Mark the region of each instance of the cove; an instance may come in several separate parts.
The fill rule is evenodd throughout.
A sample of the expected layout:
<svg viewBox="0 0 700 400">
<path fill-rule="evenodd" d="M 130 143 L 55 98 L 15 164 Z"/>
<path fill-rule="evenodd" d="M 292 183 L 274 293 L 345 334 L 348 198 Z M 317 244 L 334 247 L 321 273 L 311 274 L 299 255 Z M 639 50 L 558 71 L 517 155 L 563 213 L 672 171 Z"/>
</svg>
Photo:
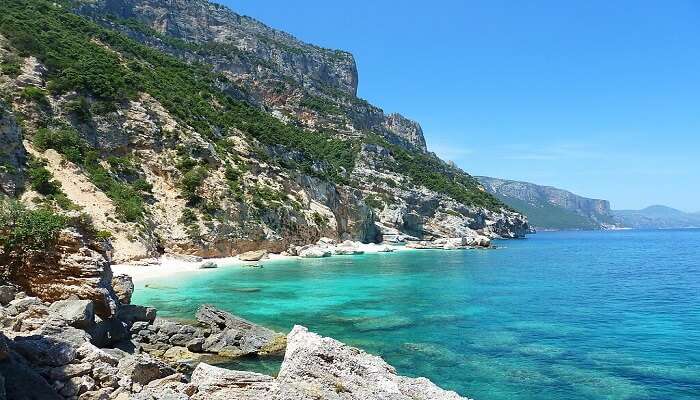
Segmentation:
<svg viewBox="0 0 700 400">
<path fill-rule="evenodd" d="M 660 231 L 568 232 L 540 233 L 518 241 L 497 241 L 498 249 L 454 251 L 422 250 L 264 263 L 262 270 L 230 266 L 204 272 L 186 273 L 138 283 L 133 302 L 155 306 L 162 317 L 191 318 L 199 304 L 208 303 L 284 333 L 296 323 L 383 357 L 402 374 L 428 377 L 440 386 L 479 400 L 528 399 L 696 399 L 700 392 L 700 230 L 670 230 Z M 274 373 L 278 362 L 274 360 L 245 360 L 230 366 Z"/>
</svg>

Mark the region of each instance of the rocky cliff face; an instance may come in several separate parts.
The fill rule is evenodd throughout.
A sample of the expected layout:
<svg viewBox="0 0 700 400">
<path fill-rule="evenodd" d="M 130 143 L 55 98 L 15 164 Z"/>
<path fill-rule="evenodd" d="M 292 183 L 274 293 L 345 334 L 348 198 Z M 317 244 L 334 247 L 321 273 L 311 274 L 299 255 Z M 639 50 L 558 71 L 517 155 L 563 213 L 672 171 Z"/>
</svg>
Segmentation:
<svg viewBox="0 0 700 400">
<path fill-rule="evenodd" d="M 487 190 L 500 198 L 508 204 L 529 216 L 534 226 L 553 229 L 566 228 L 594 229 L 604 227 L 613 223 L 612 215 L 609 201 L 582 197 L 568 191 L 548 186 L 543 186 L 525 182 L 485 177 L 477 177 Z M 546 220 L 530 217 L 530 215 L 537 215 L 538 209 L 542 210 L 546 209 L 552 218 Z"/>
<path fill-rule="evenodd" d="M 227 8 L 204 0 L 189 1 L 157 0 L 102 0 L 86 2 L 79 1 L 76 11 L 106 26 L 118 29 L 137 40 L 189 61 L 205 62 L 243 87 L 245 90 L 236 90 L 236 95 L 267 108 L 276 116 L 314 130 L 330 130 L 345 138 L 356 137 L 360 131 L 375 131 L 391 142 L 426 151 L 426 144 L 419 124 L 395 113 L 387 115 L 380 109 L 357 97 L 358 75 L 353 55 L 340 50 L 332 50 L 301 42 L 287 33 L 273 29 L 249 17 L 239 15 Z"/>
<path fill-rule="evenodd" d="M 15 118 L 6 104 L 0 101 L 0 192 L 10 196 L 18 195 L 18 189 L 22 186 L 23 180 L 20 172 L 26 161 L 26 155 L 25 150 L 22 144 L 22 137 L 21 130 L 17 123 Z"/>
<path fill-rule="evenodd" d="M 519 237 L 527 231 L 527 220 L 494 199 L 471 176 L 428 153 L 420 125 L 396 114 L 385 115 L 382 110 L 356 97 L 357 74 L 351 55 L 306 44 L 225 8 L 202 1 L 122 0 L 74 1 L 73 7 L 61 8 L 44 1 L 11 0 L 0 7 L 9 18 L 0 33 L 0 89 L 8 100 L 3 112 L 2 159 L 16 168 L 0 170 L 3 192 L 64 210 L 79 210 L 91 216 L 97 230 L 111 238 L 116 263 L 174 252 L 215 258 L 257 249 L 279 252 L 318 241 L 321 237 L 369 242 L 409 235 L 421 239 L 470 236 Z M 30 175 L 44 180 L 22 185 Z M 13 121 L 21 116 L 21 127 Z"/>
</svg>

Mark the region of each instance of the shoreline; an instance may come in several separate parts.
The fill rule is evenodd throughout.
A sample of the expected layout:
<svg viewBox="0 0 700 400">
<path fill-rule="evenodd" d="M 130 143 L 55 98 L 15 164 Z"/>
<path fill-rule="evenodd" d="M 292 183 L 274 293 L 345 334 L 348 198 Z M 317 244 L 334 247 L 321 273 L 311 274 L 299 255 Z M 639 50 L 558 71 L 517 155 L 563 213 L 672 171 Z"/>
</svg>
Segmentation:
<svg viewBox="0 0 700 400">
<path fill-rule="evenodd" d="M 113 275 L 129 275 L 134 283 L 142 283 L 147 280 L 165 278 L 183 273 L 204 272 L 224 268 L 257 264 L 264 264 L 272 262 L 299 260 L 317 260 L 329 257 L 306 258 L 297 256 L 269 253 L 266 257 L 258 261 L 242 261 L 236 256 L 217 258 L 205 258 L 198 261 L 186 260 L 193 256 L 165 255 L 146 263 L 139 264 L 139 262 L 116 264 L 111 265 Z M 390 253 L 416 250 L 399 245 L 377 244 L 372 243 L 368 244 L 359 244 L 353 247 L 365 254 Z M 217 264 L 217 268 L 199 268 L 204 262 L 212 262 Z M 390 252 L 381 251 L 386 247 L 390 247 L 394 250 Z M 354 255 L 338 255 L 334 254 L 330 257 L 346 257 Z"/>
</svg>

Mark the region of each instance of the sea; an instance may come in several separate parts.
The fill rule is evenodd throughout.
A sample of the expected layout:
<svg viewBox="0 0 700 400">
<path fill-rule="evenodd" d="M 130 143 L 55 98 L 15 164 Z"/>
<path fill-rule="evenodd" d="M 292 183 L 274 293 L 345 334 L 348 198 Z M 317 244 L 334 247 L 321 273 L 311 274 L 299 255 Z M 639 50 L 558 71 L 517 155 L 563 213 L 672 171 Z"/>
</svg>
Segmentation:
<svg viewBox="0 0 700 400">
<path fill-rule="evenodd" d="M 700 230 L 554 232 L 537 233 L 520 240 L 495 241 L 496 250 L 409 250 L 386 253 L 270 261 L 261 268 L 222 265 L 216 270 L 189 272 L 138 282 L 133 302 L 158 307 L 160 317 L 191 319 L 200 304 L 210 304 L 283 333 L 297 324 L 382 357 L 404 375 L 426 377 L 442 387 L 477 400 L 532 399 L 700 399 Z M 278 358 L 249 358 L 225 366 L 275 374 L 282 360 Z"/>
</svg>

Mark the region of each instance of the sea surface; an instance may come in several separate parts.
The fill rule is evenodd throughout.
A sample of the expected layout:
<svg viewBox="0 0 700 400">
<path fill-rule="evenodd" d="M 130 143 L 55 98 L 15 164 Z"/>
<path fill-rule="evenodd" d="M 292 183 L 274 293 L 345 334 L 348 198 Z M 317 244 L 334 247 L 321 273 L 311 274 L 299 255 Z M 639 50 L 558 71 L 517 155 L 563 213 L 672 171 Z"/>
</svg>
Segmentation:
<svg viewBox="0 0 700 400">
<path fill-rule="evenodd" d="M 442 386 L 478 400 L 526 399 L 700 399 L 700 230 L 664 230 L 654 231 L 573 232 L 539 233 L 522 240 L 498 241 L 496 250 L 421 250 L 309 260 L 273 261 L 258 269 L 233 266 L 151 280 L 137 285 L 134 302 L 156 306 L 160 316 L 191 318 L 199 304 L 208 303 L 285 333 L 296 323 L 383 357 L 402 374 L 427 377 Z M 275 373 L 280 359 L 246 360 L 229 366 Z"/>
</svg>

